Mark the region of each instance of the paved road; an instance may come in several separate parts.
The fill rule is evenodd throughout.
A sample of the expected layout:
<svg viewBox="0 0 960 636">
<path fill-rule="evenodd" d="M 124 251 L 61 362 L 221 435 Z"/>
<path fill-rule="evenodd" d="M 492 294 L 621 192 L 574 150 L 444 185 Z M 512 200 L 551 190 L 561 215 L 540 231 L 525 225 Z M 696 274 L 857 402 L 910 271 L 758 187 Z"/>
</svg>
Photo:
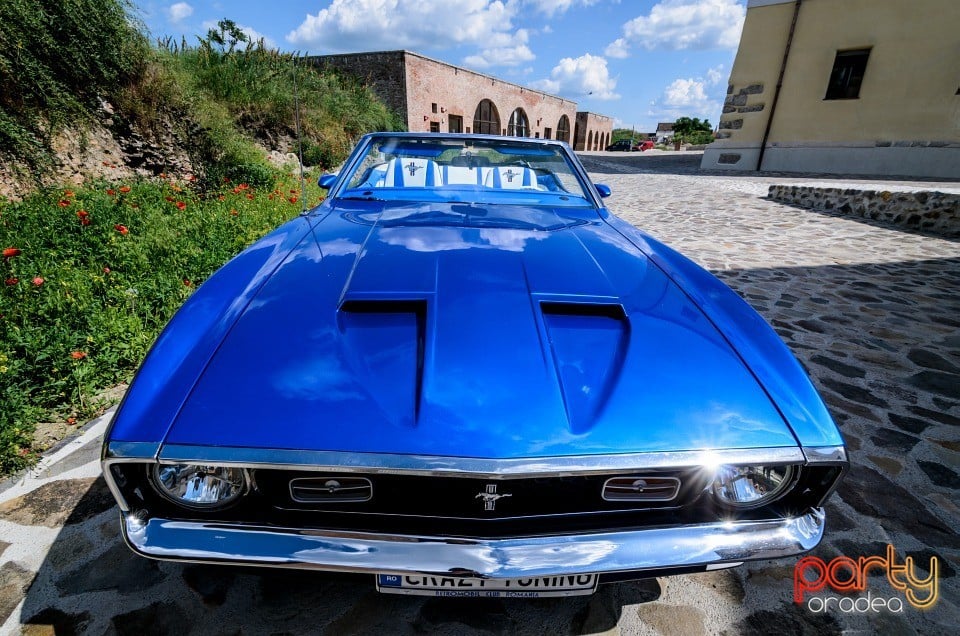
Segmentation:
<svg viewBox="0 0 960 636">
<path fill-rule="evenodd" d="M 960 622 L 960 496 L 960 243 L 904 232 L 897 229 L 774 203 L 761 198 L 775 178 L 696 174 L 695 156 L 619 156 L 597 153 L 583 158 L 595 180 L 613 186 L 612 208 L 638 226 L 693 258 L 729 283 L 771 322 L 811 373 L 848 440 L 854 467 L 829 506 L 827 538 L 814 554 L 821 557 L 884 555 L 888 543 L 896 548 L 898 560 L 911 555 L 918 575 L 925 576 L 932 556 L 940 560 L 939 601 L 925 612 L 905 604 L 901 613 L 849 614 L 835 608 L 820 613 L 792 603 L 793 561 L 762 562 L 727 571 L 608 586 L 592 597 L 532 602 L 433 600 L 376 595 L 368 577 L 158 563 L 134 557 L 119 541 L 116 513 L 96 467 L 101 421 L 29 474 L 0 488 L 0 633 L 189 633 L 221 634 L 300 633 L 611 633 L 636 634 L 893 632 L 952 633 Z M 871 597 L 903 598 L 877 571 L 868 580 Z"/>
</svg>

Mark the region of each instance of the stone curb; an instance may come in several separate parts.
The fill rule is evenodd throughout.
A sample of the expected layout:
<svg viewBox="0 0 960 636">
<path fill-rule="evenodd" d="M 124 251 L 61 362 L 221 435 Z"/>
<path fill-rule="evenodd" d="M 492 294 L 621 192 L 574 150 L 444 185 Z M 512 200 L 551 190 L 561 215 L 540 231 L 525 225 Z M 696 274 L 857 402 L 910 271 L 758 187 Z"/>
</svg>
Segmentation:
<svg viewBox="0 0 960 636">
<path fill-rule="evenodd" d="M 907 192 L 832 188 L 775 184 L 769 187 L 768 198 L 780 202 L 818 210 L 830 211 L 893 224 L 912 230 L 920 231 L 948 238 L 960 238 L 960 195 L 935 191 L 924 190 Z"/>
</svg>

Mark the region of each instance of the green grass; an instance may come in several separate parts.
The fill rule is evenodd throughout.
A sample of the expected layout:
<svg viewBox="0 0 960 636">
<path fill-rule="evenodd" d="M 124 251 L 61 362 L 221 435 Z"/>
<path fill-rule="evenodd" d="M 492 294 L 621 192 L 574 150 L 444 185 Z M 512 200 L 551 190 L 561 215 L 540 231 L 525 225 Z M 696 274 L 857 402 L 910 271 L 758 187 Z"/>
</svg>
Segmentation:
<svg viewBox="0 0 960 636">
<path fill-rule="evenodd" d="M 92 398 L 104 389 L 129 379 L 165 322 L 203 280 L 244 247 L 300 211 L 299 182 L 291 175 L 281 178 L 272 189 L 231 182 L 203 195 L 185 184 L 153 180 L 41 191 L 18 203 L 0 203 L 0 248 L 13 255 L 0 259 L 0 425 L 0 474 L 29 465 L 37 455 L 31 437 L 36 421 L 84 420 L 100 407 Z M 311 204 L 319 200 L 320 190 L 312 185 L 308 191 Z"/>
<path fill-rule="evenodd" d="M 115 118 L 155 141 L 174 139 L 189 157 L 196 175 L 175 183 L 161 173 L 158 179 L 39 190 L 16 203 L 0 200 L 0 332 L 0 475 L 30 465 L 40 450 L 33 443 L 35 424 L 41 421 L 82 421 L 103 407 L 94 398 L 105 389 L 129 379 L 164 324 L 198 284 L 242 248 L 300 211 L 298 182 L 268 166 L 262 148 L 295 140 L 294 74 L 298 88 L 305 163 L 328 168 L 341 163 L 360 134 L 375 130 L 400 130 L 403 122 L 355 80 L 307 67 L 296 55 L 276 52 L 246 38 L 231 21 L 222 21 L 196 44 L 164 42 L 151 46 L 138 24 L 130 19 L 127 0 L 0 0 L 0 160 L 39 176 L 53 160 L 52 140 L 65 126 L 83 127 L 95 120 L 102 99 L 116 107 Z M 308 197 L 315 203 L 320 190 L 310 185 Z"/>
</svg>

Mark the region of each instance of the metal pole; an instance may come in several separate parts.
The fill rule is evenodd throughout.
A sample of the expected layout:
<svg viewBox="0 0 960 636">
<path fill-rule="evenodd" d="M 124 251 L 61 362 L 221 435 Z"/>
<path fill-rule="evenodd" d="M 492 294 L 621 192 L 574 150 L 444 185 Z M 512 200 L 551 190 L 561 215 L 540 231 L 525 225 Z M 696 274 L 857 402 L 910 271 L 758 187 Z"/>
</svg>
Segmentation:
<svg viewBox="0 0 960 636">
<path fill-rule="evenodd" d="M 782 86 L 785 70 L 793 39 L 798 16 L 802 2 L 802 0 L 796 0 L 793 16 L 783 56 L 780 70 L 771 106 L 770 113 L 760 147 L 757 164 L 756 171 L 760 171 L 772 125 L 773 120 Z"/>
</svg>

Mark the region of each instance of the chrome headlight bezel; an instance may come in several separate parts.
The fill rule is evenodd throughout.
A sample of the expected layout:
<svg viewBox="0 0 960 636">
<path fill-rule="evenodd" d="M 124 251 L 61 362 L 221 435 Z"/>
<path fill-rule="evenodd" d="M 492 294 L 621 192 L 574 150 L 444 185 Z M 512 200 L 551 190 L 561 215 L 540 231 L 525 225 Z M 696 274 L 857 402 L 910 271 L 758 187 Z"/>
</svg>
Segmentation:
<svg viewBox="0 0 960 636">
<path fill-rule="evenodd" d="M 725 507 L 738 510 L 753 509 L 768 505 L 778 500 L 790 491 L 799 473 L 796 466 L 791 464 L 783 465 L 741 465 L 730 464 L 720 466 L 716 471 L 711 487 L 711 491 L 716 501 Z"/>
<path fill-rule="evenodd" d="M 157 463 L 148 468 L 149 480 L 152 487 L 161 497 L 181 507 L 196 510 L 217 510 L 229 507 L 239 502 L 250 490 L 250 475 L 246 469 L 234 467 L 186 463 L 169 464 Z M 188 482 L 192 478 L 206 477 L 226 485 L 226 493 L 221 494 L 221 487 L 208 483 L 194 482 L 194 493 L 203 488 L 206 494 L 201 493 L 201 497 L 209 497 L 212 491 L 215 500 L 193 499 L 177 494 L 172 490 Z M 185 493 L 189 491 L 190 486 L 186 486 Z"/>
</svg>

